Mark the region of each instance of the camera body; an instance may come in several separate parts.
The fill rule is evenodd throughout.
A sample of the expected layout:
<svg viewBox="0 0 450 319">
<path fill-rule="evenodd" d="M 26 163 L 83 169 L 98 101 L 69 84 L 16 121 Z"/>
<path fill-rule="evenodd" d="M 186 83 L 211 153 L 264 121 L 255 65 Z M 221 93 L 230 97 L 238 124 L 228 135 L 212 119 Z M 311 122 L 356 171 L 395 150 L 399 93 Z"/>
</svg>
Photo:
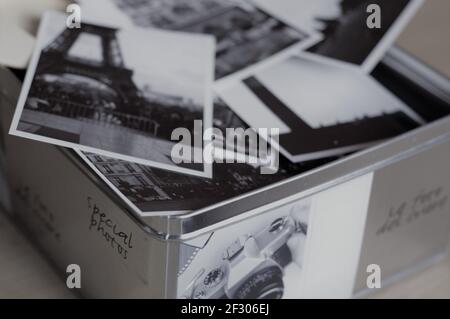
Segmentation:
<svg viewBox="0 0 450 319">
<path fill-rule="evenodd" d="M 295 233 L 306 233 L 306 224 L 295 221 L 290 215 L 274 220 L 271 224 L 255 234 L 244 236 L 235 240 L 226 250 L 221 264 L 209 270 L 203 268 L 195 277 L 184 296 L 188 298 L 199 299 L 278 299 L 282 297 L 284 290 L 283 275 L 285 266 L 292 262 L 292 254 L 287 242 Z"/>
</svg>

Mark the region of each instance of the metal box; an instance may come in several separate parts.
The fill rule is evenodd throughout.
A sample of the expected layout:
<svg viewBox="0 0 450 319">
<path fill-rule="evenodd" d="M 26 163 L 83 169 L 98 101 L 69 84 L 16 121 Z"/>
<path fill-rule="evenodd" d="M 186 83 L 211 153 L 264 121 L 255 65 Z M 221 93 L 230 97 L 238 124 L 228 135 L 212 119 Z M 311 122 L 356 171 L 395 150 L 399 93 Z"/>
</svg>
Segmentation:
<svg viewBox="0 0 450 319">
<path fill-rule="evenodd" d="M 367 281 L 374 268 L 380 270 L 382 282 L 386 283 L 432 262 L 447 252 L 450 230 L 450 81 L 397 49 L 392 49 L 372 75 L 428 121 L 427 125 L 369 149 L 313 167 L 300 174 L 189 212 L 139 215 L 107 186 L 74 151 L 7 135 L 7 131 L 21 84 L 8 69 L 0 69 L 2 123 L 8 175 L 14 210 L 10 210 L 64 275 L 68 264 L 79 264 L 82 272 L 82 295 L 89 297 L 200 298 L 349 298 L 370 291 Z"/>
</svg>

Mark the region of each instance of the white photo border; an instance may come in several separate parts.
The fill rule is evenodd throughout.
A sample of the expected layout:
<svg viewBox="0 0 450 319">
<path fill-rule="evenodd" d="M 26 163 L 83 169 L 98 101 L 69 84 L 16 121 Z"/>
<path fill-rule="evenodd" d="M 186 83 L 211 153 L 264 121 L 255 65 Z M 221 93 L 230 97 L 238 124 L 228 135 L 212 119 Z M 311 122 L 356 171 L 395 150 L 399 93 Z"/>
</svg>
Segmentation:
<svg viewBox="0 0 450 319">
<path fill-rule="evenodd" d="M 20 122 L 26 101 L 32 84 L 36 69 L 40 59 L 42 49 L 40 44 L 45 37 L 44 33 L 50 20 L 56 16 L 65 17 L 65 15 L 56 11 L 47 11 L 43 16 L 38 32 L 36 47 L 31 58 L 25 77 L 17 105 L 9 132 L 9 134 L 55 145 L 99 154 L 118 159 L 167 170 L 201 177 L 212 178 L 212 171 L 213 165 L 204 161 L 202 171 L 161 163 L 155 161 L 142 159 L 134 157 L 74 143 L 22 131 L 18 130 L 18 126 Z M 214 69 L 215 51 L 213 44 L 211 52 L 211 70 L 209 78 L 207 80 L 209 84 L 205 90 L 203 110 L 203 132 L 213 126 L 213 93 L 211 88 L 214 80 Z M 211 36 L 199 35 L 205 37 L 210 37 L 212 41 L 216 42 Z M 88 23 L 96 23 L 87 20 Z"/>
</svg>

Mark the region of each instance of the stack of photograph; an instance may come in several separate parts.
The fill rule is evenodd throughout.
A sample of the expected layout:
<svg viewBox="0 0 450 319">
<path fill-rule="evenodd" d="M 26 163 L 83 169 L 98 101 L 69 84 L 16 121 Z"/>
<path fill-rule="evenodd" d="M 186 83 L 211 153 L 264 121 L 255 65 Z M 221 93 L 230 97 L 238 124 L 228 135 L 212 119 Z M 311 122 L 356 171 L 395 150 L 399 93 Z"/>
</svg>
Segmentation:
<svg viewBox="0 0 450 319">
<path fill-rule="evenodd" d="M 83 15 L 81 28 L 68 28 L 65 14 L 47 11 L 42 20 L 34 53 L 29 66 L 10 132 L 15 135 L 74 149 L 101 179 L 139 215 L 172 214 L 200 209 L 311 170 L 343 156 L 404 133 L 423 124 L 421 116 L 377 81 L 371 73 L 420 5 L 422 0 L 320 0 L 316 1 L 302 0 L 79 0 Z M 278 154 L 277 169 L 270 174 L 262 174 L 258 163 L 207 162 L 202 155 L 205 132 L 210 128 L 225 135 L 228 129 L 255 130 L 276 128 L 277 137 L 266 140 Z M 187 145 L 194 156 L 191 162 L 176 161 L 172 151 L 177 142 L 173 138 L 173 131 L 182 127 L 195 137 L 201 136 L 202 142 Z M 370 26 L 366 9 L 370 4 L 383 8 L 382 16 Z"/>
</svg>

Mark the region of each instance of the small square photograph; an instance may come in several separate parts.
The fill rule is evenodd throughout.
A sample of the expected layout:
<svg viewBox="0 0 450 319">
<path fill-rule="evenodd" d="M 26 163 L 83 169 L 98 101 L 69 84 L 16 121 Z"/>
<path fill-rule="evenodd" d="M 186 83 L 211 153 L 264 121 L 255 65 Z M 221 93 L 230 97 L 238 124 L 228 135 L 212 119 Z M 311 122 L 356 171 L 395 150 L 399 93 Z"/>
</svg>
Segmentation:
<svg viewBox="0 0 450 319">
<path fill-rule="evenodd" d="M 179 249 L 178 274 L 178 298 L 183 299 L 294 299 L 302 295 L 304 279 L 307 274 L 307 267 L 310 263 L 308 250 L 311 245 L 310 238 L 313 229 L 311 222 L 313 213 L 314 201 L 310 197 L 287 205 L 276 208 L 252 218 L 241 221 L 197 238 L 184 241 Z"/>
<path fill-rule="evenodd" d="M 77 151 L 78 154 L 105 183 L 140 216 L 176 215 L 206 207 L 241 195 L 276 182 L 282 181 L 284 174 L 262 175 L 258 167 L 240 163 L 213 164 L 213 178 L 207 178 L 174 172 L 153 167 L 111 158 L 101 155 Z"/>
<path fill-rule="evenodd" d="M 283 155 L 294 163 L 348 153 L 371 145 L 379 141 L 401 134 L 419 126 L 423 123 L 422 119 L 399 99 L 358 68 L 343 62 L 339 62 L 312 54 L 304 52 L 292 56 L 279 63 L 272 65 L 239 83 L 218 87 L 219 95 L 242 119 L 254 128 L 279 128 L 279 145 L 273 145 Z"/>
<path fill-rule="evenodd" d="M 221 0 L 150 0 L 146 1 L 136 0 L 85 0 L 81 2 L 83 11 L 97 20 L 114 17 L 113 21 L 119 24 L 129 26 L 137 26 L 143 28 L 155 28 L 213 35 L 217 39 L 215 76 L 216 80 L 233 77 L 237 78 L 241 74 L 247 74 L 251 67 L 260 63 L 271 57 L 291 48 L 302 49 L 310 47 L 318 42 L 321 38 L 319 34 L 313 31 L 307 32 L 301 28 L 293 28 L 276 18 L 254 6 L 252 1 L 244 0 L 225 1 Z"/>
<path fill-rule="evenodd" d="M 178 214 L 203 208 L 218 202 L 232 198 L 279 181 L 297 171 L 301 168 L 281 168 L 277 174 L 269 175 L 260 174 L 260 168 L 256 165 L 249 165 L 241 163 L 213 164 L 213 179 L 178 173 L 108 157 L 93 153 L 77 151 L 77 153 L 98 176 L 123 200 L 140 216 L 149 216 L 161 214 Z M 247 126 L 223 101 L 217 98 L 214 107 L 214 127 L 224 131 L 228 128 L 247 128 Z M 303 169 L 309 169 L 307 165 Z"/>
<path fill-rule="evenodd" d="M 250 192 L 282 181 L 287 178 L 300 174 L 333 161 L 338 158 L 329 158 L 295 164 L 284 157 L 280 156 L 278 171 L 274 174 L 260 174 L 260 166 L 241 163 L 233 163 L 213 164 L 213 179 L 183 174 L 107 157 L 102 155 L 86 152 L 76 151 L 79 156 L 106 185 L 112 190 L 139 216 L 152 216 L 164 213 L 164 215 L 174 215 L 201 209 L 214 204 L 235 198 L 245 196 Z M 246 128 L 247 124 L 240 119 L 222 100 L 217 99 L 214 108 L 214 126 L 221 130 L 228 128 Z"/>
<path fill-rule="evenodd" d="M 423 0 L 316 0 L 252 0 L 258 7 L 293 27 L 311 32 L 320 32 L 323 36 L 323 40 L 308 50 L 310 52 L 357 65 L 361 67 L 368 73 L 373 69 L 423 3 Z M 367 21 L 372 23 L 379 22 L 379 28 L 369 28 Z M 378 13 L 372 10 L 376 7 L 380 9 Z"/>
<path fill-rule="evenodd" d="M 178 141 L 172 141 L 172 132 L 178 128 L 188 129 L 192 137 L 204 134 L 203 130 L 212 126 L 212 86 L 214 70 L 214 38 L 210 36 L 152 29 L 118 29 L 83 21 L 81 28 L 67 28 L 65 14 L 50 12 L 44 15 L 39 31 L 35 53 L 28 69 L 10 132 L 11 134 L 50 143 L 169 170 L 202 176 L 211 177 L 211 165 L 198 159 L 193 159 L 192 164 L 175 164 L 171 156 L 173 147 Z"/>
</svg>

